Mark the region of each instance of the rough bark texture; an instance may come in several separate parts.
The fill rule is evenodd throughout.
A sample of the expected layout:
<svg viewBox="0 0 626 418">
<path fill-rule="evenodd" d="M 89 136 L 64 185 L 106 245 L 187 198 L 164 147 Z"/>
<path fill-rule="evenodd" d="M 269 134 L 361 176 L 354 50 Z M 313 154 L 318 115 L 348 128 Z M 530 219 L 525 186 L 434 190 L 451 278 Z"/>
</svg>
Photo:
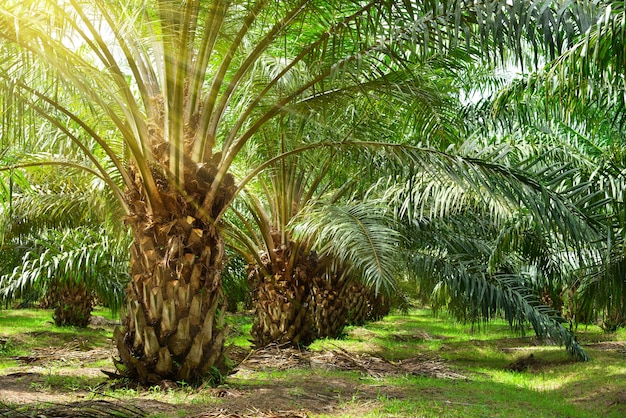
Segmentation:
<svg viewBox="0 0 626 418">
<path fill-rule="evenodd" d="M 347 280 L 339 275 L 327 276 L 323 279 L 315 279 L 312 288 L 312 307 L 314 327 L 316 332 L 315 338 L 338 338 L 346 325 L 362 325 L 367 322 L 379 320 L 389 313 L 390 309 L 389 299 L 381 295 L 376 295 L 375 292 L 358 282 Z"/>
<path fill-rule="evenodd" d="M 224 341 L 226 334 L 224 321 L 225 299 L 222 294 L 220 277 L 224 256 L 224 245 L 217 226 L 201 220 L 197 210 L 210 186 L 215 171 L 187 163 L 184 194 L 163 179 L 159 181 L 158 168 L 155 168 L 155 175 L 165 207 L 162 216 L 148 210 L 140 178 L 131 167 L 129 171 L 135 175 L 136 188 L 127 192 L 127 199 L 133 215 L 127 220 L 134 233 L 134 243 L 131 249 L 131 283 L 127 292 L 127 302 L 122 314 L 122 326 L 115 329 L 114 336 L 120 358 L 116 360 L 117 368 L 123 375 L 147 384 L 169 379 L 193 383 L 220 375 L 224 370 Z M 215 217 L 233 193 L 233 178 L 228 177 L 218 194 L 210 215 Z"/>
<path fill-rule="evenodd" d="M 313 285 L 311 289 L 312 297 L 312 307 L 313 323 L 316 338 L 337 338 L 348 323 L 348 311 L 345 296 L 342 295 L 342 290 L 345 286 L 345 281 L 339 276 L 327 274 L 321 277 L 316 277 L 313 281 Z"/>
<path fill-rule="evenodd" d="M 249 271 L 250 286 L 253 290 L 253 303 L 257 319 L 252 329 L 252 337 L 256 346 L 262 347 L 272 343 L 294 345 L 306 345 L 311 343 L 315 336 L 311 312 L 311 289 L 312 279 L 317 273 L 318 260 L 314 254 L 293 254 L 290 245 L 275 249 L 273 261 L 266 253 L 264 257 L 264 266 L 251 267 Z"/>
<path fill-rule="evenodd" d="M 94 296 L 87 288 L 84 284 L 71 281 L 61 281 L 55 280 L 40 305 L 42 307 L 54 309 L 53 319 L 57 326 L 70 326 L 86 327 L 89 323 L 90 316 L 93 309 Z"/>
<path fill-rule="evenodd" d="M 376 296 L 374 292 L 358 282 L 346 280 L 343 276 L 323 273 L 324 260 L 319 260 L 315 253 L 301 253 L 294 255 L 292 250 L 296 246 L 291 242 L 287 245 L 274 249 L 273 260 L 266 254 L 262 255 L 263 266 L 249 266 L 249 283 L 253 293 L 253 303 L 256 316 L 256 321 L 252 329 L 253 342 L 258 348 L 272 343 L 283 345 L 307 345 L 317 338 L 335 338 L 339 336 L 346 325 L 353 324 L 361 325 L 368 321 L 377 320 L 388 314 L 390 309 L 389 301 L 381 295 Z"/>
<path fill-rule="evenodd" d="M 376 295 L 374 291 L 370 289 L 358 282 L 352 281 L 344 288 L 341 298 L 345 300 L 347 312 L 347 323 L 353 325 L 362 325 L 366 322 L 380 320 L 390 312 L 390 305 L 389 300 L 380 294 Z"/>
</svg>

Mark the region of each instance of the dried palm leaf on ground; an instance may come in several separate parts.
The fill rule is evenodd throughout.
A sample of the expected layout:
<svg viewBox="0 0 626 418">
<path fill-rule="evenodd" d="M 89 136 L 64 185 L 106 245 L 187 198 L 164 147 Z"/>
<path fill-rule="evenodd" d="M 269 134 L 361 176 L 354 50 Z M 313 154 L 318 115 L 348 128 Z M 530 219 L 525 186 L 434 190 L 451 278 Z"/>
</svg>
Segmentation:
<svg viewBox="0 0 626 418">
<path fill-rule="evenodd" d="M 283 370 L 295 368 L 314 368 L 332 370 L 355 370 L 373 377 L 380 377 L 392 375 L 404 375 L 408 374 L 449 379 L 466 379 L 467 377 L 454 371 L 439 358 L 429 358 L 422 356 L 418 356 L 396 362 L 392 362 L 383 358 L 364 354 L 353 354 L 339 347 L 335 350 L 314 352 L 292 348 L 283 348 L 274 345 L 252 351 L 237 367 L 234 371 L 243 370 L 250 370 L 273 369 Z"/>
<path fill-rule="evenodd" d="M 276 344 L 271 344 L 265 347 L 251 351 L 248 355 L 233 371 L 234 372 L 240 369 L 257 370 L 268 368 L 282 370 L 307 367 L 309 363 L 307 352 L 297 348 L 287 347 Z"/>
<path fill-rule="evenodd" d="M 127 403 L 106 401 L 104 400 L 94 400 L 90 401 L 74 402 L 66 404 L 54 404 L 50 403 L 31 405 L 9 405 L 0 402 L 0 417 L 15 418 L 73 418 L 77 417 L 88 418 L 142 418 L 149 415 L 139 408 Z"/>
<path fill-rule="evenodd" d="M 254 408 L 242 413 L 230 413 L 223 410 L 195 415 L 190 418 L 308 418 L 309 416 L 306 412 L 300 411 L 277 411 L 279 412 L 268 411 L 264 412 Z"/>
<path fill-rule="evenodd" d="M 456 379 L 466 379 L 467 377 L 454 371 L 440 359 L 427 358 L 420 356 L 414 357 L 396 362 L 392 362 L 380 357 L 371 356 L 367 354 L 353 354 L 343 349 L 339 349 L 312 355 L 310 359 L 312 364 L 318 364 L 322 363 L 331 364 L 335 369 L 344 370 L 358 370 L 365 374 L 374 377 L 382 377 L 392 375 L 404 375 L 408 374 L 439 378 Z"/>
<path fill-rule="evenodd" d="M 539 360 L 535 357 L 533 353 L 528 356 L 516 359 L 515 361 L 507 365 L 504 369 L 510 371 L 520 372 L 525 371 L 530 367 L 531 368 L 539 363 Z"/>
<path fill-rule="evenodd" d="M 468 379 L 468 377 L 455 371 L 448 366 L 440 359 L 426 359 L 418 357 L 414 357 L 397 362 L 397 365 L 400 369 L 409 374 L 446 379 L 456 379 L 463 380 Z"/>
</svg>

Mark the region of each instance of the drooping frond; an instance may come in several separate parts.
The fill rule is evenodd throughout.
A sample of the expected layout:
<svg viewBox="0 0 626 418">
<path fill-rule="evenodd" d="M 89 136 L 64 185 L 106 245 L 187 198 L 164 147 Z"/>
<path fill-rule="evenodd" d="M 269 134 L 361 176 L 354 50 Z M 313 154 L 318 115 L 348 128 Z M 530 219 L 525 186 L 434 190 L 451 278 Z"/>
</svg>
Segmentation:
<svg viewBox="0 0 626 418">
<path fill-rule="evenodd" d="M 53 281 L 83 283 L 114 310 L 120 309 L 124 298 L 124 289 L 128 282 L 129 242 L 128 238 L 121 240 L 115 239 L 101 229 L 75 228 L 57 231 L 52 229 L 37 237 L 31 237 L 22 244 L 29 249 L 25 254 L 20 264 L 10 273 L 0 277 L 0 297 L 4 303 L 20 297 L 32 289 L 45 291 Z"/>
<path fill-rule="evenodd" d="M 389 293 L 395 289 L 395 284 L 402 269 L 398 263 L 402 240 L 402 236 L 390 225 L 389 215 L 384 207 L 371 203 L 348 203 L 344 205 L 334 205 L 314 206 L 303 211 L 292 224 L 294 236 L 308 240 L 312 248 L 320 254 L 343 263 L 345 267 L 352 268 L 358 277 L 361 277 L 364 283 L 378 292 L 383 291 Z"/>
<path fill-rule="evenodd" d="M 565 345 L 569 353 L 584 361 L 588 357 L 569 331 L 562 326 L 563 321 L 554 310 L 540 303 L 525 284 L 526 279 L 523 275 L 513 274 L 487 274 L 483 271 L 473 271 L 466 266 L 457 262 L 451 262 L 442 257 L 435 257 L 429 255 L 415 257 L 413 267 L 419 272 L 435 272 L 441 284 L 446 287 L 445 292 L 450 296 L 455 307 L 468 312 L 470 316 L 476 316 L 476 312 L 480 312 L 480 316 L 487 318 L 500 314 L 512 325 L 521 325 L 526 321 L 530 322 L 537 336 L 559 344 Z M 457 315 L 462 316 L 458 311 Z"/>
<path fill-rule="evenodd" d="M 500 163 L 494 158 L 503 153 L 502 149 L 491 150 L 494 154 L 486 152 L 476 157 L 444 152 L 433 149 L 397 143 L 380 143 L 361 141 L 346 141 L 341 143 L 324 142 L 302 147 L 287 154 L 301 152 L 309 149 L 324 148 L 347 149 L 365 153 L 370 161 L 377 161 L 369 167 L 375 167 L 379 176 L 400 172 L 404 179 L 397 178 L 399 184 L 412 186 L 411 177 L 430 176 L 435 182 L 441 181 L 447 184 L 455 183 L 479 196 L 484 196 L 486 203 L 490 198 L 506 208 L 523 207 L 535 215 L 537 221 L 545 228 L 557 231 L 574 246 L 577 242 L 595 241 L 599 238 L 598 229 L 603 226 L 584 210 L 584 206 L 589 200 L 585 194 L 578 200 L 572 198 L 581 190 L 581 185 L 572 186 L 570 190 L 555 190 L 570 174 L 567 166 L 556 165 L 537 173 L 506 163 Z M 405 195 L 408 200 L 413 197 L 409 191 Z M 589 183 L 582 186 L 589 188 Z"/>
<path fill-rule="evenodd" d="M 501 241 L 504 235 L 511 235 L 507 224 L 499 228 L 490 219 L 489 213 L 469 209 L 456 214 L 417 221 L 406 228 L 405 234 L 410 245 L 406 250 L 407 268 L 419 287 L 421 295 L 429 300 L 435 307 L 448 309 L 459 319 L 472 322 L 485 321 L 502 315 L 513 327 L 523 330 L 528 322 L 538 336 L 566 346 L 567 350 L 582 360 L 587 360 L 586 355 L 567 330 L 562 325 L 563 319 L 557 311 L 541 302 L 538 292 L 550 284 L 550 264 L 543 264 L 550 255 L 557 257 L 549 247 L 547 253 L 537 258 L 532 251 L 528 252 L 524 245 L 534 245 L 534 237 L 521 238 L 525 243 L 506 249 L 502 254 Z M 560 264 L 556 268 L 566 268 Z"/>
</svg>

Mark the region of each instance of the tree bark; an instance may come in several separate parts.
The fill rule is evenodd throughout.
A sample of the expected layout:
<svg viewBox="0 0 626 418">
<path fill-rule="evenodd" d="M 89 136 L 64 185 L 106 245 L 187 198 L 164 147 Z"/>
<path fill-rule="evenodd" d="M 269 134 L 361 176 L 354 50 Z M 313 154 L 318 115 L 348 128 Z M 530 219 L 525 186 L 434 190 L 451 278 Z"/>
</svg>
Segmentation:
<svg viewBox="0 0 626 418">
<path fill-rule="evenodd" d="M 93 309 L 94 296 L 83 283 L 69 280 L 54 280 L 43 301 L 40 306 L 54 308 L 53 320 L 57 326 L 69 326 L 86 327 L 89 323 L 90 316 Z"/>
<path fill-rule="evenodd" d="M 390 305 L 389 300 L 380 294 L 376 295 L 375 292 L 359 282 L 352 281 L 343 289 L 341 298 L 345 300 L 347 312 L 347 323 L 353 325 L 362 325 L 369 321 L 373 321 L 380 320 L 390 312 Z"/>
<path fill-rule="evenodd" d="M 348 311 L 346 301 L 341 295 L 345 282 L 341 276 L 330 274 L 326 274 L 314 279 L 311 291 L 313 323 L 315 331 L 315 338 L 335 338 L 339 337 L 344 328 L 348 323 Z"/>
<path fill-rule="evenodd" d="M 338 338 L 346 325 L 353 324 L 361 325 L 367 321 L 377 320 L 388 314 L 390 307 L 388 300 L 381 295 L 376 296 L 374 292 L 358 282 L 347 280 L 341 275 L 322 274 L 324 261 L 318 259 L 315 253 L 293 255 L 292 251 L 296 246 L 291 242 L 274 250 L 274 256 L 272 260 L 267 253 L 262 256 L 264 266 L 249 266 L 249 281 L 253 294 L 253 302 L 256 318 L 252 328 L 252 335 L 255 346 L 262 347 L 272 343 L 283 345 L 307 345 L 319 338 Z"/>
<path fill-rule="evenodd" d="M 283 345 L 309 345 L 315 337 L 311 306 L 311 285 L 313 277 L 317 274 L 317 257 L 313 254 L 302 254 L 292 257 L 291 246 L 274 249 L 275 257 L 273 262 L 267 254 L 264 257 L 264 266 L 254 266 L 249 269 L 249 276 L 250 286 L 253 291 L 253 303 L 256 316 L 256 321 L 252 329 L 252 335 L 254 343 L 257 347 L 262 347 L 272 343 Z"/>
<path fill-rule="evenodd" d="M 204 221 L 197 211 L 212 181 L 208 171 L 203 168 L 186 173 L 186 190 L 181 193 L 164 181 L 158 182 L 165 207 L 164 211 L 148 210 L 139 177 L 131 168 L 130 172 L 135 174 L 137 187 L 126 194 L 132 214 L 127 221 L 134 233 L 134 243 L 131 249 L 131 283 L 127 291 L 127 302 L 122 314 L 122 326 L 115 329 L 114 337 L 120 356 L 115 362 L 119 372 L 146 385 L 166 379 L 195 383 L 208 379 L 218 379 L 225 371 L 224 343 L 226 332 L 224 316 L 226 301 L 222 293 L 221 278 L 224 256 L 224 243 L 216 224 Z M 231 177 L 219 192 L 210 217 L 215 217 L 234 189 Z"/>
</svg>

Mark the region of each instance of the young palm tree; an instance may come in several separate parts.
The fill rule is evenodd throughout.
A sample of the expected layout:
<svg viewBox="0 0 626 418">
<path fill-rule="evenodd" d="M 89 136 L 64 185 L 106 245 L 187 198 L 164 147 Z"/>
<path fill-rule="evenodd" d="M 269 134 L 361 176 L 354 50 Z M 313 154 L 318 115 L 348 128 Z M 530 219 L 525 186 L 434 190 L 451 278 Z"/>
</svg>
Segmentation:
<svg viewBox="0 0 626 418">
<path fill-rule="evenodd" d="M 231 209 L 238 218 L 227 231 L 228 243 L 249 259 L 249 277 L 257 320 L 252 331 L 255 343 L 261 347 L 270 343 L 289 344 L 307 344 L 316 338 L 337 336 L 349 320 L 346 293 L 351 282 L 348 278 L 363 275 L 370 285 L 392 287 L 396 271 L 393 261 L 398 238 L 392 229 L 385 227 L 383 215 L 374 221 L 375 205 L 359 210 L 336 201 L 350 188 L 336 188 L 337 176 L 329 176 L 332 156 L 325 163 L 314 167 L 310 165 L 311 160 L 291 157 L 270 168 L 259 178 L 260 186 L 256 194 L 246 193 L 241 196 L 246 210 Z M 344 234 L 336 239 L 353 250 L 350 254 L 337 254 L 334 246 L 326 244 L 333 239 L 325 235 L 321 241 L 318 236 L 332 227 L 334 234 Z M 318 224 L 309 230 L 303 221 L 315 210 L 327 213 L 325 227 Z"/>
<path fill-rule="evenodd" d="M 7 302 L 23 296 L 33 291 L 45 295 L 43 299 L 47 306 L 54 309 L 54 321 L 58 326 L 71 325 L 83 327 L 88 326 L 95 297 L 115 311 L 121 307 L 124 297 L 124 290 L 129 280 L 127 272 L 128 262 L 126 240 L 119 240 L 103 229 L 97 230 L 82 227 L 63 230 L 49 230 L 38 235 L 22 238 L 18 245 L 27 250 L 22 258 L 13 262 L 18 265 L 12 271 L 0 277 L 0 299 Z M 12 248 L 7 245 L 3 250 Z"/>
<path fill-rule="evenodd" d="M 7 192 L 0 195 L 0 218 L 3 226 L 0 236 L 0 248 L 3 253 L 11 254 L 13 259 L 5 261 L 0 277 L 0 297 L 6 303 L 24 296 L 42 295 L 39 301 L 55 309 L 54 318 L 58 325 L 87 326 L 95 297 L 115 310 L 119 309 L 123 300 L 124 289 L 128 281 L 127 266 L 128 236 L 121 227 L 115 205 L 87 174 L 70 170 L 44 166 L 35 172 L 26 173 L 21 170 L 15 170 L 6 176 L 0 175 L 0 188 Z M 37 181 L 38 185 L 32 185 L 30 181 Z"/>
<path fill-rule="evenodd" d="M 131 250 L 131 279 L 123 325 L 114 334 L 120 356 L 117 367 L 125 375 L 147 383 L 166 378 L 193 381 L 209 375 L 223 364 L 225 331 L 220 280 L 224 251 L 219 219 L 232 201 L 236 188 L 230 171 L 242 149 L 267 121 L 286 111 L 306 113 L 309 103 L 338 100 L 341 96 L 384 88 L 393 93 L 395 76 L 406 67 L 404 63 L 435 50 L 449 52 L 480 36 L 485 51 L 496 52 L 504 39 L 521 49 L 523 33 L 529 35 L 535 45 L 538 33 L 552 45 L 559 45 L 562 24 L 570 37 L 577 28 L 570 8 L 540 6 L 534 2 L 398 2 L 377 0 L 364 4 L 340 1 L 188 1 L 160 0 L 155 4 L 139 1 L 98 2 L 42 0 L 27 2 L 7 0 L 0 7 L 0 34 L 2 53 L 0 80 L 14 91 L 14 97 L 51 124 L 90 160 L 84 167 L 99 176 L 123 204 L 135 240 Z M 255 73 L 266 57 L 280 57 L 269 76 L 259 84 Z M 308 77 L 291 89 L 286 82 L 298 67 L 307 67 Z M 55 89 L 43 88 L 36 78 L 36 66 L 54 80 Z M 98 145 L 95 154 L 86 143 Z"/>
</svg>

